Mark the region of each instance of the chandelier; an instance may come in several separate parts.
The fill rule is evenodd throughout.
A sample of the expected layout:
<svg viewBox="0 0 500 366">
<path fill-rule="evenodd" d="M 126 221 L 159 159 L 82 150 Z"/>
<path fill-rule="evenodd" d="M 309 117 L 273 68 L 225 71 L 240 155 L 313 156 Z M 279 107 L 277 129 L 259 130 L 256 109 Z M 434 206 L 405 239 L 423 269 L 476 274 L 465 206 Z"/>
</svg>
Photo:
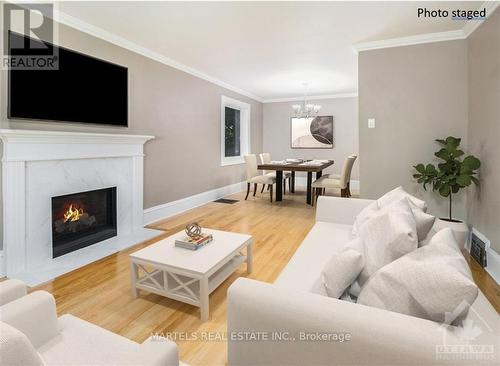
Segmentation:
<svg viewBox="0 0 500 366">
<path fill-rule="evenodd" d="M 292 105 L 292 108 L 296 117 L 304 118 L 308 118 L 318 114 L 322 107 L 321 105 L 309 103 L 307 99 L 307 92 L 308 84 L 304 82 L 304 90 L 305 88 L 304 99 L 302 103 L 303 104 L 296 104 Z"/>
</svg>

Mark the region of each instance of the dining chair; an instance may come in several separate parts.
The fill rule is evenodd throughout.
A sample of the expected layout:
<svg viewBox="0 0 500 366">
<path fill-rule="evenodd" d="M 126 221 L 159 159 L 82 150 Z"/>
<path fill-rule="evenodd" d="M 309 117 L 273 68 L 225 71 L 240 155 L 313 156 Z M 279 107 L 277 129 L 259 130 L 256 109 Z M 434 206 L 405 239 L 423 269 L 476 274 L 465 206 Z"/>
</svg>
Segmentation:
<svg viewBox="0 0 500 366">
<path fill-rule="evenodd" d="M 289 172 L 285 172 L 284 170 L 283 175 L 283 194 L 287 193 L 286 192 L 286 181 L 288 178 L 289 191 L 291 191 L 291 173 Z M 261 152 L 260 157 L 261 164 L 270 164 L 272 160 L 271 159 L 271 154 L 269 153 L 262 153 Z M 276 172 L 274 171 L 269 171 L 265 170 L 262 172 L 266 175 L 272 176 L 276 179 Z M 264 188 L 264 186 L 261 191 L 261 193 L 263 192 Z"/>
<path fill-rule="evenodd" d="M 329 175 L 323 176 L 312 183 L 313 195 L 313 206 L 315 199 L 317 202 L 317 199 L 320 194 L 324 194 L 326 189 L 340 189 L 341 197 L 351 197 L 350 186 L 350 181 L 352 168 L 357 157 L 358 156 L 353 154 L 347 157 L 344 163 L 341 174 L 339 178 L 333 178 Z"/>
<path fill-rule="evenodd" d="M 326 173 L 328 174 L 323 174 L 322 177 L 338 179 L 340 179 L 341 175 L 342 174 L 332 173 Z M 352 154 L 348 156 L 350 157 L 354 157 L 356 160 L 357 156 L 356 154 Z"/>
<path fill-rule="evenodd" d="M 257 167 L 257 158 L 255 154 L 251 154 L 244 157 L 246 166 L 247 184 L 247 191 L 245 200 L 247 200 L 250 191 L 250 187 L 253 182 L 254 186 L 253 196 L 257 195 L 256 194 L 258 184 L 264 184 L 263 188 L 261 192 L 263 191 L 265 186 L 267 186 L 270 192 L 270 200 L 272 204 L 273 198 L 273 186 L 276 182 L 276 177 L 271 175 L 265 174 L 260 173 Z"/>
</svg>

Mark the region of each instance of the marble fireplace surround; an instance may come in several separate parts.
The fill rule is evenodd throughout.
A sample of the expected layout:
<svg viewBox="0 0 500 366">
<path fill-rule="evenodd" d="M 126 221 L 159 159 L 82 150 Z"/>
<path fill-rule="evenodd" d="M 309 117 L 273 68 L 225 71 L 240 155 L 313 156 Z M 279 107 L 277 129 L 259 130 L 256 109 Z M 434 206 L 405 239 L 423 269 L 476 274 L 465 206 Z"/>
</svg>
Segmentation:
<svg viewBox="0 0 500 366">
<path fill-rule="evenodd" d="M 3 246 L 5 274 L 9 277 L 24 280 L 28 285 L 33 286 L 47 281 L 67 272 L 158 235 L 162 232 L 143 228 L 143 145 L 154 136 L 69 132 L 39 131 L 25 130 L 0 129 L 0 137 L 3 142 L 2 174 L 3 222 Z M 51 197 L 108 187 L 117 187 L 117 236 L 59 257 L 52 259 Z"/>
</svg>

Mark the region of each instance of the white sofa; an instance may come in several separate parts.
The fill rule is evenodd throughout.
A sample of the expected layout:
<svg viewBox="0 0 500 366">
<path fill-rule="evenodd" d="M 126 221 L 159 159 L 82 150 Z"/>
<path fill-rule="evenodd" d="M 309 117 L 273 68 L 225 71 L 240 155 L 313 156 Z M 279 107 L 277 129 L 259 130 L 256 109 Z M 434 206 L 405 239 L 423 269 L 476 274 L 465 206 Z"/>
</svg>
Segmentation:
<svg viewBox="0 0 500 366">
<path fill-rule="evenodd" d="M 464 345 L 464 335 L 461 328 L 447 326 L 427 320 L 319 295 L 311 292 L 326 262 L 349 241 L 349 232 L 356 216 L 371 200 L 324 197 L 319 198 L 316 215 L 316 223 L 274 284 L 270 284 L 243 278 L 238 279 L 228 290 L 228 365 L 442 365 L 499 364 L 499 316 L 481 292 L 468 313 L 469 324 L 479 328 L 482 333 L 478 336 L 474 332 L 472 344 L 487 346 L 473 354 L 468 354 L 471 348 L 451 348 L 444 345 Z M 350 335 L 350 341 L 301 341 L 301 335 L 309 337 L 319 336 L 334 337 L 333 333 L 345 333 Z M 288 340 L 277 340 L 277 336 Z"/>
<path fill-rule="evenodd" d="M 5 366 L 50 365 L 130 365 L 175 366 L 179 365 L 178 351 L 175 343 L 164 339 L 160 341 L 148 338 L 143 344 L 139 344 L 69 314 L 57 317 L 55 300 L 52 295 L 44 291 L 37 291 L 21 297 L 7 303 L 0 307 L 0 364 Z"/>
</svg>

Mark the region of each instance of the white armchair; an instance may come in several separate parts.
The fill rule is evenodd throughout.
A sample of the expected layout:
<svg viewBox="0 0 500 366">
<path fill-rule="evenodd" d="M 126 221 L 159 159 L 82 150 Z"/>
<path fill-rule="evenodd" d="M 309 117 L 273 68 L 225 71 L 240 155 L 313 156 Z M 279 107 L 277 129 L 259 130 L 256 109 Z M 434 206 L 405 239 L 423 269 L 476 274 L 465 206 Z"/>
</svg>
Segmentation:
<svg viewBox="0 0 500 366">
<path fill-rule="evenodd" d="M 57 318 L 56 305 L 52 295 L 44 291 L 37 291 L 8 303 L 0 307 L 0 360 L 7 360 L 9 365 L 142 365 L 175 366 L 179 365 L 177 345 L 172 341 L 147 339 L 143 344 L 139 344 L 92 324 L 68 314 Z"/>
<path fill-rule="evenodd" d="M 24 296 L 27 294 L 27 287 L 22 281 L 14 279 L 8 279 L 0 283 L 0 306 L 15 300 Z"/>
</svg>

